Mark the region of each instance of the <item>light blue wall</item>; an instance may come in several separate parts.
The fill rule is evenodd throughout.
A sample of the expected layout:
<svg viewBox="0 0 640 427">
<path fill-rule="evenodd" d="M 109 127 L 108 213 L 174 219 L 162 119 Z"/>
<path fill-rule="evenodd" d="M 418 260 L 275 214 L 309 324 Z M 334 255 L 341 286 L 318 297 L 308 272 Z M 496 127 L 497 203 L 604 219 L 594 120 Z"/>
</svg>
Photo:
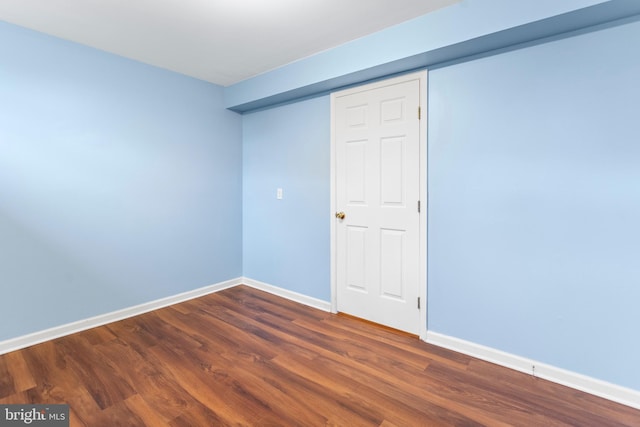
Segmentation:
<svg viewBox="0 0 640 427">
<path fill-rule="evenodd" d="M 640 40 L 640 23 L 635 23 L 435 70 L 429 75 L 429 199 L 428 326 L 431 330 L 537 360 L 640 391 L 639 353 L 640 297 L 640 84 L 640 52 L 635 41 Z"/>
<path fill-rule="evenodd" d="M 0 295 L 0 340 L 7 339 L 242 276 L 241 243 L 241 116 L 224 109 L 220 87 L 0 22 Z"/>
<path fill-rule="evenodd" d="M 243 190 L 243 266 L 244 276 L 326 301 L 330 301 L 330 108 L 329 97 L 324 96 L 243 116 L 243 169 L 244 173 Z M 283 189 L 283 200 L 276 199 L 277 187 Z"/>
</svg>

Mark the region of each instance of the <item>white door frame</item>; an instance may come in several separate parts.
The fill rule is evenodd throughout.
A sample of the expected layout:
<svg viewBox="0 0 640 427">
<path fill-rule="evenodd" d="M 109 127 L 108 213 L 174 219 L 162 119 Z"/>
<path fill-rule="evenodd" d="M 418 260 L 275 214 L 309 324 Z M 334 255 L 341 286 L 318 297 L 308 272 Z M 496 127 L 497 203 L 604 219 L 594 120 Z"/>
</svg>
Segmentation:
<svg viewBox="0 0 640 427">
<path fill-rule="evenodd" d="M 428 212 L 427 195 L 427 94 L 428 71 L 425 70 L 420 72 L 408 74 L 356 87 L 331 94 L 331 127 L 330 168 L 331 187 L 330 210 L 329 214 L 331 219 L 330 231 L 331 267 L 331 309 L 332 313 L 337 313 L 337 275 L 336 220 L 334 216 L 337 204 L 336 197 L 336 162 L 335 113 L 335 101 L 337 94 L 344 95 L 370 89 L 386 86 L 390 83 L 416 79 L 420 79 L 420 104 L 421 114 L 419 135 L 420 139 L 419 144 L 420 180 L 419 187 L 421 207 L 419 222 L 420 243 L 419 250 L 419 281 L 420 315 L 419 338 L 426 341 L 427 325 L 427 216 Z"/>
</svg>

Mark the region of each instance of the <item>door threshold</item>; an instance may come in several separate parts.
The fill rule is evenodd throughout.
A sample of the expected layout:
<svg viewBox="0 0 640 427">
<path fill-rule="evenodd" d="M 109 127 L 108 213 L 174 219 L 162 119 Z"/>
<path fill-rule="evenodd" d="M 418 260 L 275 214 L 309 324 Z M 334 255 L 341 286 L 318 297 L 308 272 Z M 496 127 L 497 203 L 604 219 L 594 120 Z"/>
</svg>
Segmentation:
<svg viewBox="0 0 640 427">
<path fill-rule="evenodd" d="M 349 314 L 342 312 L 337 312 L 336 315 L 339 316 L 355 320 L 393 333 L 411 338 L 419 339 L 419 335 L 411 333 L 398 329 L 394 328 L 378 323 L 359 317 Z"/>
</svg>

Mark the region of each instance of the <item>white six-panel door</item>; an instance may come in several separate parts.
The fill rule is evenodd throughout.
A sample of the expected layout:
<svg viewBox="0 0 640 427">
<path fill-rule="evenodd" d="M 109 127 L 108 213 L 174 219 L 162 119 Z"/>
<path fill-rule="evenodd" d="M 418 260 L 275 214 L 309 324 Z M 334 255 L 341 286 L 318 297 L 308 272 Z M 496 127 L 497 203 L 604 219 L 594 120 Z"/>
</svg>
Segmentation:
<svg viewBox="0 0 640 427">
<path fill-rule="evenodd" d="M 335 243 L 334 248 L 337 310 L 378 323 L 415 334 L 420 333 L 420 310 L 418 306 L 420 274 L 420 214 L 418 210 L 420 195 L 420 78 L 414 76 L 396 79 L 334 94 L 333 102 L 334 150 Z"/>
</svg>

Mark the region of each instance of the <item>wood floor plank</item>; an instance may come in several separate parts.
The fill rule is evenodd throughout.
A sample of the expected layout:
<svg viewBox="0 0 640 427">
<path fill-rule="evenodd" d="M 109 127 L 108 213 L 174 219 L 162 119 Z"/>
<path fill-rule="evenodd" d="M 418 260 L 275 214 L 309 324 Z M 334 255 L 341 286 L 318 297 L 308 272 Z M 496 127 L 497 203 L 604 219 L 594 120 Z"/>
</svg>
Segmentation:
<svg viewBox="0 0 640 427">
<path fill-rule="evenodd" d="M 135 384 L 137 394 L 127 398 L 125 402 L 140 403 L 137 397 L 141 395 L 145 403 L 167 422 L 178 417 L 193 404 L 187 397 L 187 393 L 178 384 L 156 367 L 150 358 L 141 355 L 125 342 L 119 339 L 111 345 L 100 346 L 97 350 L 105 359 L 119 364 L 121 376 L 130 384 Z"/>
<path fill-rule="evenodd" d="M 14 388 L 15 392 L 21 392 L 32 388 L 36 386 L 36 382 L 33 377 L 25 360 L 22 353 L 18 351 L 6 355 L 5 360 L 9 375 L 13 380 Z M 3 377 L 0 373 L 0 378 Z"/>
<path fill-rule="evenodd" d="M 14 378 L 9 369 L 9 360 L 6 358 L 0 358 L 0 398 L 4 398 L 13 394 L 20 391 L 15 388 Z"/>
<path fill-rule="evenodd" d="M 56 343 L 68 355 L 67 360 L 70 368 L 78 378 L 83 378 L 85 386 L 99 407 L 103 410 L 135 394 L 135 388 L 126 381 L 120 373 L 120 367 L 114 363 L 110 363 L 100 356 L 96 351 L 79 333 L 60 340 Z"/>
<path fill-rule="evenodd" d="M 36 382 L 36 386 L 26 391 L 14 399 L 13 403 L 46 403 L 63 404 L 73 402 L 73 405 L 70 409 L 70 416 L 74 421 L 74 425 L 86 425 L 83 419 L 92 419 L 90 418 L 101 410 L 86 388 L 83 381 L 79 378 L 75 374 L 68 366 L 65 359 L 65 355 L 61 354 L 59 344 L 64 338 L 47 342 L 19 351 L 29 367 L 31 375 Z"/>
<path fill-rule="evenodd" d="M 265 410 L 258 417 L 259 423 L 276 423 L 276 425 L 324 425 L 327 421 L 327 414 L 320 408 L 325 407 L 326 399 L 322 399 L 316 394 L 311 396 L 301 391 L 297 377 L 292 381 L 287 381 L 290 377 L 290 372 L 277 377 L 273 375 L 272 364 L 261 361 L 245 361 L 237 366 L 232 373 L 234 380 L 241 384 L 246 384 L 250 393 L 256 395 L 269 396 L 269 400 L 265 400 Z M 294 413 L 289 408 L 299 408 Z"/>
<path fill-rule="evenodd" d="M 69 403 L 72 426 L 190 426 L 381 426 L 385 427 L 426 426 L 640 426 L 640 411 L 426 343 L 411 336 L 346 316 L 335 315 L 244 286 L 237 287 L 0 356 L 0 403 Z"/>
<path fill-rule="evenodd" d="M 449 425 L 462 424 L 471 426 L 480 425 L 465 417 L 447 410 L 435 403 L 419 399 L 407 393 L 402 396 L 407 399 L 398 399 L 398 394 L 393 393 L 400 390 L 393 390 L 390 394 L 388 389 L 381 391 L 384 387 L 381 381 L 376 377 L 375 372 L 357 373 L 339 363 L 332 363 L 330 358 L 317 357 L 311 365 L 294 353 L 280 356 L 274 361 L 280 368 L 290 370 L 312 383 L 314 387 L 308 386 L 315 396 L 322 396 L 323 390 L 330 390 L 329 399 L 337 401 L 348 411 L 341 416 L 347 419 L 354 418 L 369 423 L 366 425 L 379 425 L 387 418 L 395 419 L 403 425 L 419 425 L 423 423 L 427 425 Z M 418 399 L 420 405 L 411 405 Z"/>
</svg>

